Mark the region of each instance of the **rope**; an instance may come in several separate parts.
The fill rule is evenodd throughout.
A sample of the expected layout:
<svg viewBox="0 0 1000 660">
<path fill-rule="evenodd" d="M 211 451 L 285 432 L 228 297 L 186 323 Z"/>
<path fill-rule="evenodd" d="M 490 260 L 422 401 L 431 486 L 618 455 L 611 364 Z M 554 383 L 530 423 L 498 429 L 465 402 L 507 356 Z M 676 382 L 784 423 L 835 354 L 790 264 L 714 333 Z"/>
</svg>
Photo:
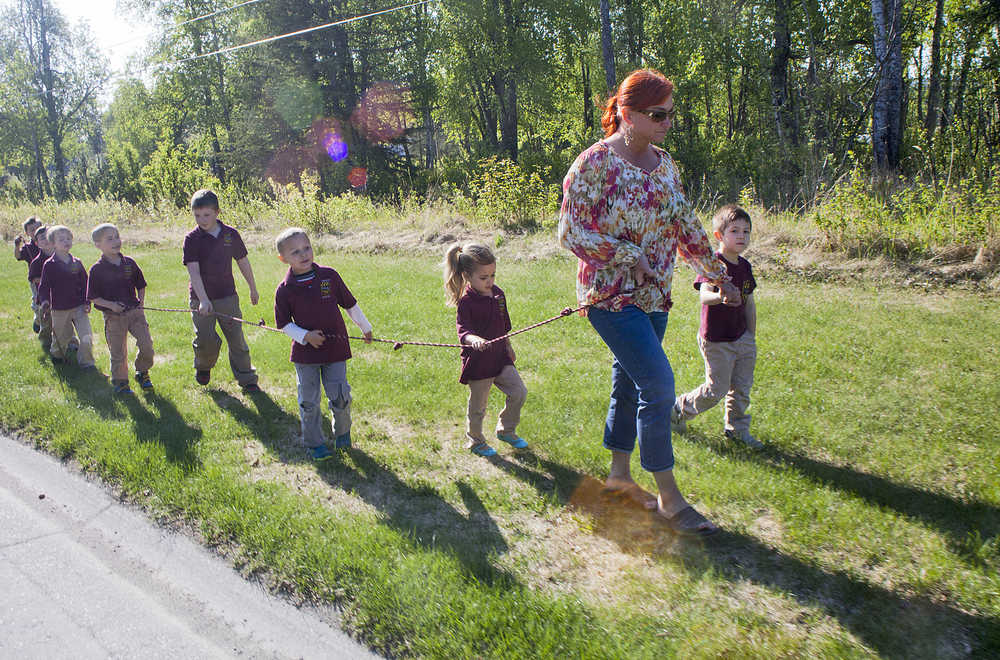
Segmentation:
<svg viewBox="0 0 1000 660">
<path fill-rule="evenodd" d="M 592 303 L 578 306 L 574 308 L 566 307 L 557 315 L 485 342 L 483 346 L 487 346 L 504 341 L 516 335 L 521 334 L 581 311 L 597 303 L 633 293 L 635 289 L 612 293 Z M 398 350 L 407 345 L 415 346 L 461 348 L 467 348 L 468 345 L 449 343 L 414 341 L 359 337 L 348 335 L 325 335 L 330 338 L 367 341 L 378 343 L 392 344 L 394 350 Z M 282 330 L 267 325 L 263 318 L 258 323 L 214 311 L 210 314 L 223 319 L 285 335 Z M 168 308 L 140 305 L 129 309 L 140 309 L 144 310 L 174 313 L 199 313 L 192 308 Z"/>
</svg>

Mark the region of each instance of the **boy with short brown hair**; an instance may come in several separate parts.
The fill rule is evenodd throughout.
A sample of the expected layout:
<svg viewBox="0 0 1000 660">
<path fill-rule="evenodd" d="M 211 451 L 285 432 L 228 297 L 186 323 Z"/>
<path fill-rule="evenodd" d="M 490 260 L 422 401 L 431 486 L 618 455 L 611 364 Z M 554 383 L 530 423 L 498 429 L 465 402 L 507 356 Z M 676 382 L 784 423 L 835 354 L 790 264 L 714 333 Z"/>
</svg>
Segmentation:
<svg viewBox="0 0 1000 660">
<path fill-rule="evenodd" d="M 232 272 L 232 261 L 236 262 L 249 287 L 251 305 L 257 305 L 259 297 L 245 244 L 237 231 L 219 221 L 220 210 L 218 197 L 211 190 L 203 189 L 193 194 L 190 206 L 198 226 L 185 236 L 183 247 L 183 262 L 188 269 L 190 280 L 190 306 L 196 334 L 193 342 L 195 377 L 199 384 L 206 385 L 210 382 L 211 370 L 217 362 L 222 343 L 215 329 L 217 319 L 228 345 L 230 368 L 244 392 L 259 392 L 258 376 L 251 364 L 249 348 L 245 340 L 241 323 L 227 318 L 217 317 L 215 313 L 235 318 L 243 318 Z"/>
</svg>

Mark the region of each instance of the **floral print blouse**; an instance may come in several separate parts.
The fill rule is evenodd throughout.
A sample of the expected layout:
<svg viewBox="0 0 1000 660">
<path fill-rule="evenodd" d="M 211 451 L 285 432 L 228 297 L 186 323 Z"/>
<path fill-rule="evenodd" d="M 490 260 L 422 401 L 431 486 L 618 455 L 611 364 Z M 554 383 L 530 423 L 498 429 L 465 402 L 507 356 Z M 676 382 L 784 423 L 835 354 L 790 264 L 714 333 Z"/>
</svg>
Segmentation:
<svg viewBox="0 0 1000 660">
<path fill-rule="evenodd" d="M 653 147 L 660 158 L 658 166 L 649 173 L 627 161 L 601 140 L 578 156 L 565 177 L 563 185 L 564 194 L 558 231 L 560 243 L 579 257 L 577 280 L 577 296 L 581 305 L 591 305 L 611 311 L 620 311 L 628 305 L 635 305 L 647 312 L 668 311 L 671 305 L 670 295 L 676 250 L 698 274 L 717 285 L 728 279 L 724 265 L 715 255 L 708 238 L 684 193 L 677 166 L 666 151 Z M 653 284 L 636 288 L 633 268 L 643 254 L 657 278 Z"/>
</svg>

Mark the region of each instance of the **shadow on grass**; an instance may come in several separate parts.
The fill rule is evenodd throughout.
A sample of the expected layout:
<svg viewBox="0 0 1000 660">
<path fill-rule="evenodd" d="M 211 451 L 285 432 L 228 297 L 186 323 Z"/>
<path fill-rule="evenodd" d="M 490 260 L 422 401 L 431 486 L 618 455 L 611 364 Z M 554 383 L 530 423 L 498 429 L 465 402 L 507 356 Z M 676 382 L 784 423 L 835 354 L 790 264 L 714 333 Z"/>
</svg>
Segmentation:
<svg viewBox="0 0 1000 660">
<path fill-rule="evenodd" d="M 527 451 L 512 455 L 513 461 L 500 456 L 493 464 L 536 488 L 544 496 L 553 496 L 566 505 L 589 515 L 594 522 L 593 532 L 615 543 L 627 555 L 673 559 L 694 574 L 710 573 L 734 582 L 751 582 L 789 595 L 802 605 L 824 611 L 880 655 L 897 658 L 951 656 L 995 657 L 1000 650 L 1000 621 L 993 617 L 972 615 L 937 599 L 900 594 L 845 571 L 827 569 L 772 548 L 753 536 L 723 530 L 708 539 L 686 539 L 674 535 L 656 514 L 603 493 L 603 482 Z"/>
<path fill-rule="evenodd" d="M 493 566 L 492 557 L 507 552 L 508 546 L 495 522 L 473 487 L 460 480 L 456 485 L 469 514 L 462 513 L 440 496 L 431 484 L 410 485 L 358 448 L 335 452 L 332 458 L 315 464 L 301 443 L 290 441 L 290 428 L 298 429 L 299 419 L 285 411 L 263 392 L 247 395 L 256 410 L 249 407 L 241 400 L 221 390 L 210 390 L 210 394 L 220 408 L 254 433 L 259 441 L 270 449 L 278 459 L 287 464 L 301 463 L 315 465 L 317 472 L 328 485 L 356 496 L 380 512 L 382 522 L 401 532 L 414 543 L 428 550 L 441 550 L 456 558 L 470 574 L 486 584 L 515 584 L 517 579 Z M 363 442 L 386 442 L 389 438 L 378 438 L 369 430 Z"/>
<path fill-rule="evenodd" d="M 141 442 L 155 442 L 161 445 L 166 459 L 187 473 L 198 468 L 202 465 L 193 448 L 202 435 L 201 430 L 188 424 L 171 401 L 153 392 L 138 393 L 127 395 L 115 395 L 107 377 L 97 369 L 81 370 L 74 365 L 53 365 L 62 386 L 72 389 L 79 400 L 92 408 L 105 419 L 131 419 L 135 438 Z M 139 399 L 141 395 L 157 413 L 153 414 Z"/>
<path fill-rule="evenodd" d="M 778 470 L 792 469 L 819 484 L 855 495 L 874 505 L 890 509 L 935 528 L 944 534 L 951 550 L 958 555 L 983 567 L 987 565 L 972 546 L 979 546 L 1000 534 L 1000 508 L 983 502 L 964 502 L 944 494 L 931 492 L 847 467 L 828 464 L 797 453 L 786 452 L 774 444 L 765 443 L 765 449 L 759 452 L 749 452 L 742 448 L 715 438 L 689 432 L 684 437 L 728 458 L 756 463 Z M 994 565 L 989 567 L 995 570 L 1000 567 Z"/>
</svg>

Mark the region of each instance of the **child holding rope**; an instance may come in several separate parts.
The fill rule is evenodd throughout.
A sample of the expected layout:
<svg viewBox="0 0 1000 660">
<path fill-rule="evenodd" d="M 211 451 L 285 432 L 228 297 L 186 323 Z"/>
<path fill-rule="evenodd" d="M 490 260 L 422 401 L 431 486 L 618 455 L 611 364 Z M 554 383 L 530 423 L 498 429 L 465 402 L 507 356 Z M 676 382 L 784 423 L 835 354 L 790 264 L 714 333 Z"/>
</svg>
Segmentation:
<svg viewBox="0 0 1000 660">
<path fill-rule="evenodd" d="M 498 439 L 518 449 L 527 447 L 527 442 L 515 434 L 527 391 L 514 365 L 515 353 L 508 339 L 497 342 L 487 343 L 510 332 L 511 328 L 504 292 L 495 285 L 496 259 L 488 247 L 473 242 L 465 245 L 453 244 L 446 252 L 444 264 L 444 282 L 448 304 L 457 306 L 457 330 L 462 349 L 462 367 L 459 381 L 469 386 L 467 421 L 467 448 L 478 456 L 487 457 L 495 455 L 496 451 L 487 443 L 482 430 L 490 389 L 494 384 L 506 397 L 505 405 L 499 416 L 496 433 Z"/>
<path fill-rule="evenodd" d="M 31 263 L 38 255 L 40 251 L 34 237 L 36 231 L 41 225 L 41 221 L 34 215 L 25 220 L 22 226 L 28 240 L 24 243 L 24 238 L 21 234 L 14 238 L 14 257 L 19 261 L 24 261 L 29 268 Z M 36 302 L 37 289 L 29 276 L 29 284 L 31 291 L 31 307 L 33 314 L 33 330 L 36 334 L 40 332 L 40 325 L 39 312 Z"/>
<path fill-rule="evenodd" d="M 142 271 L 133 259 L 121 253 L 121 240 L 118 229 L 114 225 L 106 223 L 95 226 L 90 236 L 101 253 L 101 258 L 90 268 L 87 292 L 87 298 L 95 307 L 103 312 L 105 333 L 111 358 L 111 371 L 114 394 L 130 394 L 127 363 L 128 349 L 127 340 L 130 333 L 136 340 L 138 352 L 134 363 L 136 379 L 143 391 L 152 391 L 153 387 L 148 373 L 153 364 L 154 353 L 152 339 L 142 306 L 144 299 L 146 284 Z"/>
<path fill-rule="evenodd" d="M 346 326 L 339 308 L 344 307 L 354 323 L 362 330 L 366 344 L 372 341 L 372 328 L 354 297 L 337 271 L 314 263 L 310 239 L 302 228 L 289 228 L 279 234 L 275 242 L 280 261 L 290 266 L 286 276 L 275 291 L 275 319 L 277 327 L 293 339 L 290 359 L 296 369 L 301 427 L 304 442 L 315 460 L 325 460 L 333 455 L 326 446 L 321 424 L 321 388 L 326 391 L 332 416 L 335 449 L 351 448 L 351 388 L 347 381 L 346 362 L 351 356 Z"/>
<path fill-rule="evenodd" d="M 95 365 L 92 349 L 92 332 L 89 320 L 90 303 L 86 299 L 88 274 L 81 261 L 70 254 L 73 240 L 72 232 L 66 226 L 58 225 L 48 229 L 46 236 L 52 243 L 54 250 L 53 256 L 46 260 L 42 267 L 38 290 L 38 299 L 43 313 L 51 309 L 52 327 L 52 344 L 50 350 L 52 362 L 56 364 L 71 361 L 75 352 L 77 364 L 84 369 L 94 369 Z"/>
<path fill-rule="evenodd" d="M 257 305 L 259 297 L 245 244 L 237 231 L 219 221 L 220 210 L 218 197 L 211 190 L 203 189 L 193 194 L 190 206 L 198 226 L 184 237 L 183 260 L 190 276 L 190 305 L 196 335 L 193 342 L 195 375 L 196 382 L 204 386 L 210 382 L 211 370 L 217 362 L 222 343 L 215 329 L 217 321 L 227 341 L 231 370 L 244 392 L 259 392 L 258 376 L 251 364 L 249 348 L 246 342 L 241 323 L 227 318 L 216 317 L 215 313 L 237 318 L 242 318 L 232 270 L 234 259 L 249 288 L 251 305 Z"/>
<path fill-rule="evenodd" d="M 706 381 L 697 388 L 676 398 L 671 417 L 674 428 L 682 434 L 686 429 L 686 421 L 711 408 L 725 398 L 725 437 L 754 449 L 761 449 L 764 445 L 749 432 L 751 416 L 745 412 L 750 403 L 749 395 L 752 384 L 756 357 L 756 308 L 753 295 L 756 285 L 750 263 L 740 255 L 748 248 L 752 224 L 749 214 L 738 206 L 730 204 L 718 209 L 712 220 L 713 233 L 720 246 L 717 254 L 725 265 L 732 283 L 739 291 L 740 295 L 732 299 L 725 297 L 701 275 L 697 278 L 694 285 L 700 292 L 702 307 L 701 321 L 697 341 L 705 362 Z"/>
</svg>

